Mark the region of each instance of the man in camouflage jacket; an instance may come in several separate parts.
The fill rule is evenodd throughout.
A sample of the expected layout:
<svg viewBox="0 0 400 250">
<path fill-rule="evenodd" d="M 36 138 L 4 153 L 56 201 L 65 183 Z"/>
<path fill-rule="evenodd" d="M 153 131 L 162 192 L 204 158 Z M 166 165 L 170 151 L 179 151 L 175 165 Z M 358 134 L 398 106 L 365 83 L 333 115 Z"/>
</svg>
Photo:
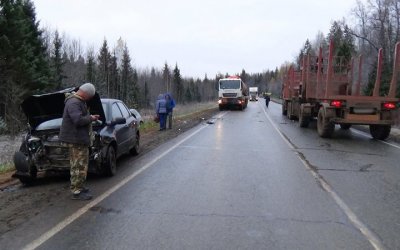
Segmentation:
<svg viewBox="0 0 400 250">
<path fill-rule="evenodd" d="M 59 138 L 64 143 L 69 147 L 70 155 L 70 167 L 72 199 L 83 200 L 88 200 L 92 198 L 92 196 L 87 188 L 84 187 L 84 183 L 86 179 L 88 167 L 89 159 L 90 132 L 91 128 L 91 122 L 99 119 L 99 115 L 90 115 L 86 103 L 89 100 L 95 95 L 95 87 L 90 83 L 85 83 L 79 87 L 77 92 L 70 95 L 66 98 Z"/>
</svg>

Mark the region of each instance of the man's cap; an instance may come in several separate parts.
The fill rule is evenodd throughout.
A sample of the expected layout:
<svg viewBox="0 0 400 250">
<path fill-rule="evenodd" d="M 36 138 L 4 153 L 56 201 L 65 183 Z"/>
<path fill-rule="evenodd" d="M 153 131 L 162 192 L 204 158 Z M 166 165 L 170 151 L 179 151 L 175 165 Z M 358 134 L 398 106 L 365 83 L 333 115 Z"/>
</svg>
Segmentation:
<svg viewBox="0 0 400 250">
<path fill-rule="evenodd" d="M 86 93 L 89 97 L 93 97 L 95 94 L 95 86 L 93 84 L 89 83 L 86 83 L 82 85 L 79 87 L 79 91 L 80 90 Z"/>
</svg>

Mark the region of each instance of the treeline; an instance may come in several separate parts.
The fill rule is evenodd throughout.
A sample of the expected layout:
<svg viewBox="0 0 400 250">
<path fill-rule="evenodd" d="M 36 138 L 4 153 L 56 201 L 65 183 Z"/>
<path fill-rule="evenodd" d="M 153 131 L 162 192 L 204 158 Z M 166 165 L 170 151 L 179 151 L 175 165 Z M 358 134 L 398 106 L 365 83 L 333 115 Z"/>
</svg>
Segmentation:
<svg viewBox="0 0 400 250">
<path fill-rule="evenodd" d="M 177 63 L 171 65 L 166 62 L 159 68 L 138 68 L 133 65 L 129 49 L 121 37 L 111 49 L 106 38 L 97 52 L 94 47 L 84 48 L 79 39 L 71 39 L 65 34 L 60 35 L 59 31 L 40 26 L 36 17 L 35 8 L 33 2 L 29 0 L 0 0 L 0 133 L 5 132 L 15 134 L 24 128 L 24 116 L 20 111 L 20 104 L 28 95 L 45 93 L 79 85 L 85 82 L 93 83 L 102 97 L 116 98 L 124 100 L 130 107 L 152 109 L 156 98 L 160 93 L 171 92 L 178 104 L 194 102 L 216 101 L 217 97 L 216 85 L 219 79 L 233 74 L 217 74 L 214 78 L 210 78 L 206 75 L 202 78 L 183 78 Z M 250 74 L 243 69 L 241 73 L 237 73 L 251 86 L 257 86 L 266 91 L 268 82 L 274 82 L 278 75 L 278 69 L 262 73 Z"/>
<path fill-rule="evenodd" d="M 221 78 L 229 75 L 217 74 L 214 79 L 205 75 L 203 79 L 195 78 L 183 78 L 177 63 L 171 65 L 166 62 L 159 68 L 138 68 L 133 65 L 129 50 L 123 39 L 119 39 L 111 49 L 108 42 L 105 38 L 99 51 L 95 51 L 94 47 L 84 48 L 78 39 L 71 39 L 65 34 L 60 35 L 59 31 L 41 27 L 36 17 L 35 8 L 33 2 L 29 0 L 0 0 L 0 133 L 5 131 L 14 134 L 24 128 L 24 117 L 21 113 L 19 105 L 29 95 L 55 91 L 87 82 L 93 83 L 102 97 L 117 98 L 123 100 L 131 107 L 148 109 L 153 108 L 154 102 L 159 93 L 171 92 L 178 104 L 193 102 L 213 101 L 217 99 L 216 83 Z M 278 69 L 256 74 L 249 74 L 242 70 L 241 77 L 252 86 L 258 86 L 265 91 L 267 82 L 277 79 Z"/>
</svg>

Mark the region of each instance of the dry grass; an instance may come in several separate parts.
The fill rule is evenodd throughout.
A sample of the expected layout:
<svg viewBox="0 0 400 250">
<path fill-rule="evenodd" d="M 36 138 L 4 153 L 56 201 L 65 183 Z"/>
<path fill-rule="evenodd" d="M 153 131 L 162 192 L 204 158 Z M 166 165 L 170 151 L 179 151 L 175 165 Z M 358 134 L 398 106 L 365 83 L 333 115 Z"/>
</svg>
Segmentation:
<svg viewBox="0 0 400 250">
<path fill-rule="evenodd" d="M 177 104 L 173 112 L 175 119 L 177 119 L 183 116 L 189 115 L 197 112 L 217 107 L 217 103 L 215 102 L 204 102 L 202 103 L 197 103 L 181 104 Z M 155 112 L 153 109 L 141 109 L 143 110 L 139 110 L 139 111 L 145 122 L 145 123 L 150 121 L 151 122 L 154 116 Z"/>
</svg>

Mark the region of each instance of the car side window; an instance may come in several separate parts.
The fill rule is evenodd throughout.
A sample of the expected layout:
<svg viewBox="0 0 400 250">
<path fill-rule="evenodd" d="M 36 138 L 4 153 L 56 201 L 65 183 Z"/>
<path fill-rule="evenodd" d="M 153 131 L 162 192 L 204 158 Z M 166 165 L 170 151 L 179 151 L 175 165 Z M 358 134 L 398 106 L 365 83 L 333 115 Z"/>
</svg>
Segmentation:
<svg viewBox="0 0 400 250">
<path fill-rule="evenodd" d="M 112 119 L 114 119 L 118 117 L 124 117 L 121 112 L 121 111 L 118 106 L 117 103 L 113 103 L 112 108 Z"/>
<path fill-rule="evenodd" d="M 124 118 L 128 119 L 131 115 L 131 114 L 123 103 L 118 103 L 118 105 L 120 109 L 122 112 Z"/>
</svg>

